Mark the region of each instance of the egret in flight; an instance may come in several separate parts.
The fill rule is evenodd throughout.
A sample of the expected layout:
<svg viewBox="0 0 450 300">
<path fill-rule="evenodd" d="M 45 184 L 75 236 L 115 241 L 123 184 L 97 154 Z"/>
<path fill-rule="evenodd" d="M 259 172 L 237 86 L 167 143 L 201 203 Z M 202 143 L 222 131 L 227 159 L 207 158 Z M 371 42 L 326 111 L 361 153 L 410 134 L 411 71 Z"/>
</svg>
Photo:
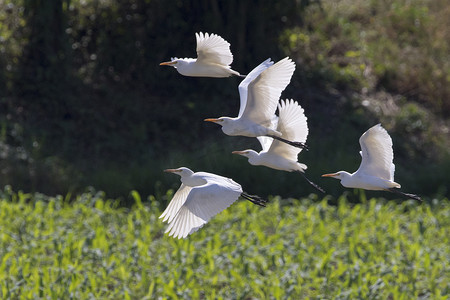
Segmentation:
<svg viewBox="0 0 450 300">
<path fill-rule="evenodd" d="M 165 222 L 169 223 L 166 233 L 173 237 L 184 238 L 201 228 L 205 224 L 214 216 L 228 207 L 241 197 L 253 203 L 264 207 L 267 201 L 257 196 L 248 194 L 243 191 L 241 185 L 229 178 L 205 172 L 194 172 L 185 167 L 175 169 L 168 169 L 164 171 L 177 174 L 181 177 L 182 184 L 165 210 L 160 217 Z"/>
<path fill-rule="evenodd" d="M 359 141 L 361 149 L 360 153 L 362 157 L 361 165 L 357 171 L 351 174 L 345 171 L 340 171 L 336 173 L 321 175 L 324 177 L 330 177 L 339 179 L 344 187 L 353 188 L 359 188 L 369 190 L 384 190 L 403 195 L 416 200 L 422 200 L 418 195 L 404 193 L 396 189 L 402 187 L 394 181 L 395 166 L 393 163 L 393 158 L 392 139 L 384 128 L 379 123 L 369 129 L 360 137 Z"/>
<path fill-rule="evenodd" d="M 229 117 L 211 118 L 205 119 L 204 121 L 214 122 L 222 126 L 222 131 L 226 134 L 232 136 L 245 136 L 250 137 L 267 136 L 300 148 L 306 147 L 303 143 L 295 141 L 290 141 L 283 137 L 281 132 L 270 127 L 276 117 L 275 112 L 282 92 L 289 83 L 296 67 L 293 61 L 287 57 L 274 64 L 269 58 L 251 71 L 239 85 L 240 103 L 240 108 L 238 117 L 233 118 Z"/>
<path fill-rule="evenodd" d="M 162 65 L 173 66 L 181 74 L 185 76 L 200 77 L 218 77 L 216 78 L 228 77 L 234 75 L 241 76 L 238 72 L 231 69 L 230 65 L 233 60 L 233 56 L 230 50 L 230 44 L 221 37 L 215 34 L 201 33 L 196 33 L 197 51 L 197 58 L 171 58 L 172 61 L 160 63 Z"/>
<path fill-rule="evenodd" d="M 305 164 L 298 162 L 298 154 L 303 150 L 265 136 L 257 137 L 263 149 L 259 153 L 251 149 L 240 151 L 233 151 L 232 153 L 247 157 L 250 164 L 255 165 L 261 165 L 278 170 L 293 172 L 291 171 L 299 172 L 312 185 L 321 192 L 326 192 L 316 184 L 307 179 L 304 173 L 307 168 Z M 279 116 L 274 121 L 272 126 L 281 133 L 283 137 L 289 140 L 294 140 L 305 144 L 308 134 L 307 119 L 301 106 L 293 100 L 282 101 L 278 106 Z"/>
</svg>

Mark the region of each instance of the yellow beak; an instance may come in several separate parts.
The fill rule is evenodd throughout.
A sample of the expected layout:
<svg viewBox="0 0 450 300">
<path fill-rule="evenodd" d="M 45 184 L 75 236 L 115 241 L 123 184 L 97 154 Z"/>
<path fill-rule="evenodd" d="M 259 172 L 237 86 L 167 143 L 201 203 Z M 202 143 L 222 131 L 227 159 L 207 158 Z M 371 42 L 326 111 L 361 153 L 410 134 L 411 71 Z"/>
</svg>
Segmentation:
<svg viewBox="0 0 450 300">
<path fill-rule="evenodd" d="M 222 121 L 222 120 L 214 118 L 206 118 L 208 119 L 204 119 L 204 121 L 212 122 L 216 123 Z"/>
<path fill-rule="evenodd" d="M 159 64 L 161 65 L 165 65 L 172 66 L 176 64 L 178 62 L 174 61 L 170 61 L 168 62 L 163 62 Z"/>
<path fill-rule="evenodd" d="M 248 151 L 232 151 L 232 154 L 245 155 L 247 152 Z"/>
<path fill-rule="evenodd" d="M 339 175 L 336 173 L 331 173 L 329 174 L 323 174 L 322 177 L 334 177 Z"/>
</svg>

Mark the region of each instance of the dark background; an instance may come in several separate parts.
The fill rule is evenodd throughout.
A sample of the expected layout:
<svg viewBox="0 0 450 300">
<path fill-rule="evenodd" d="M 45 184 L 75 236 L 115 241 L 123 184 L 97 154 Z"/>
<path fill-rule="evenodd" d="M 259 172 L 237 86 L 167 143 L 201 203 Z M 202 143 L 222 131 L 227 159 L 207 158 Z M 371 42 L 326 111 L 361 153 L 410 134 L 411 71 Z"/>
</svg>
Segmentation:
<svg viewBox="0 0 450 300">
<path fill-rule="evenodd" d="M 197 171 L 207 171 L 231 177 L 244 186 L 249 193 L 297 198 L 315 192 L 299 175 L 249 165 L 245 158 L 231 154 L 232 150 L 260 149 L 256 139 L 225 136 L 217 125 L 202 122 L 205 117 L 237 116 L 239 107 L 238 78 L 193 78 L 181 76 L 174 69 L 158 65 L 172 57 L 195 57 L 195 32 L 217 33 L 229 42 L 234 56 L 233 69 L 245 74 L 270 56 L 275 62 L 289 55 L 296 63 L 296 73 L 281 98 L 293 98 L 303 106 L 309 122 L 309 152 L 302 152 L 298 160 L 308 165 L 307 176 L 337 197 L 344 191 L 337 180 L 320 178 L 321 174 L 340 170 L 355 171 L 360 163 L 358 138 L 366 130 L 380 121 L 393 137 L 397 182 L 401 183 L 404 191 L 420 194 L 427 198 L 448 195 L 450 165 L 449 144 L 449 85 L 448 5 L 441 0 L 428 7 L 423 4 L 414 6 L 402 0 L 379 3 L 356 2 L 347 8 L 318 1 L 299 0 L 265 1 L 189 1 L 159 0 L 93 1 L 52 1 L 24 0 L 0 3 L 0 186 L 11 185 L 13 189 L 50 194 L 78 193 L 91 186 L 112 196 L 125 198 L 133 188 L 145 195 L 163 196 L 168 188 L 176 188 L 179 184 L 178 177 L 163 173 L 163 169 L 185 166 Z M 385 193 L 371 192 L 371 196 L 395 197 Z"/>
</svg>

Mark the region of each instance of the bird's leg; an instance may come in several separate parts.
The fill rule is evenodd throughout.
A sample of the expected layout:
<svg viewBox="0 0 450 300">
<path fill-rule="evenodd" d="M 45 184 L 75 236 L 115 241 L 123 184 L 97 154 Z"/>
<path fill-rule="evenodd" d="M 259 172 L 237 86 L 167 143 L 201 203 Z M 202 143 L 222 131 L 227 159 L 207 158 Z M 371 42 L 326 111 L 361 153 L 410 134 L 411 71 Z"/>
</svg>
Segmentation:
<svg viewBox="0 0 450 300">
<path fill-rule="evenodd" d="M 391 189 L 387 189 L 387 190 L 396 194 L 402 195 L 415 200 L 422 201 L 423 201 L 420 196 L 414 194 L 406 193 L 400 191 L 394 188 L 389 188 Z"/>
<path fill-rule="evenodd" d="M 325 194 L 326 193 L 325 190 L 313 182 L 308 179 L 304 173 L 305 172 L 300 171 L 296 171 L 301 174 L 305 180 L 315 188 L 321 192 Z"/>
<path fill-rule="evenodd" d="M 238 77 L 244 78 L 248 75 L 239 74 L 241 75 L 238 75 Z"/>
<path fill-rule="evenodd" d="M 244 192 L 241 195 L 243 198 L 257 205 L 265 207 L 267 202 L 268 202 L 267 200 L 260 197 L 256 195 L 250 195 Z"/>
<path fill-rule="evenodd" d="M 305 143 L 299 142 L 290 141 L 280 137 L 272 135 L 267 135 L 267 136 L 285 143 L 295 147 L 298 148 L 304 149 L 304 150 L 308 151 L 309 149 L 307 145 Z"/>
</svg>

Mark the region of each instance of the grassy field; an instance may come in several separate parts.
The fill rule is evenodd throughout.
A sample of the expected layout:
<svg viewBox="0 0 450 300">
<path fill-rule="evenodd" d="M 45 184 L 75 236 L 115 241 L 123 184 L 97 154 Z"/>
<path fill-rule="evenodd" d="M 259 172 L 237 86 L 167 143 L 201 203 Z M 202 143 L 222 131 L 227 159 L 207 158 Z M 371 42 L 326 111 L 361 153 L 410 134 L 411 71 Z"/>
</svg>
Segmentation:
<svg viewBox="0 0 450 300">
<path fill-rule="evenodd" d="M 162 208 L 153 197 L 143 202 L 137 193 L 130 193 L 136 204 L 130 208 L 118 207 L 115 201 L 106 200 L 102 193 L 88 193 L 78 196 L 69 203 L 67 199 L 17 193 L 7 191 L 2 193 L 0 205 L 0 298 L 29 299 L 248 299 L 448 299 L 450 291 L 450 202 L 446 199 L 427 203 L 386 201 L 382 199 L 365 199 L 361 194 L 361 204 L 349 204 L 344 197 L 339 198 L 337 206 L 328 204 L 327 199 L 304 198 L 300 200 L 272 198 L 267 208 L 261 208 L 244 201 L 238 202 L 216 217 L 202 229 L 185 240 L 176 240 L 163 235 L 165 225 L 158 220 Z"/>
</svg>

